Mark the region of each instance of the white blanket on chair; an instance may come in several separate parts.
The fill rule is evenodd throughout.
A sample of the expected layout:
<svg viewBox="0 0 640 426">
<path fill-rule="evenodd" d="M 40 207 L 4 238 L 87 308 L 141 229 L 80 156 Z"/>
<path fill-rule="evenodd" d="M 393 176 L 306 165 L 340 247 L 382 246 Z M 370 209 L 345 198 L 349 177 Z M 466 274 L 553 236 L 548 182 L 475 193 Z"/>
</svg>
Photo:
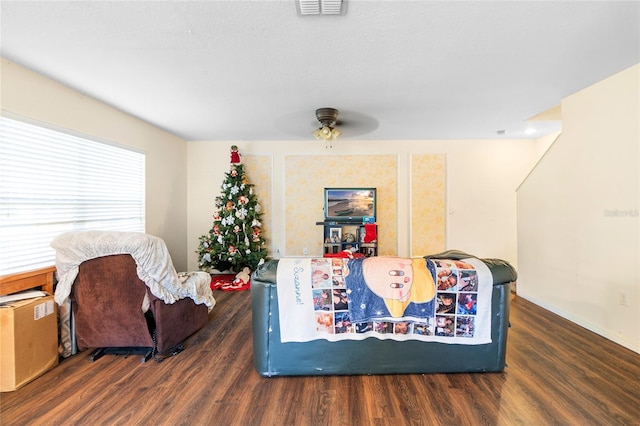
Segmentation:
<svg viewBox="0 0 640 426">
<path fill-rule="evenodd" d="M 173 303 L 188 296 L 197 304 L 205 304 L 210 311 L 216 304 L 210 286 L 211 275 L 202 271 L 178 274 L 173 265 L 165 242 L 160 238 L 148 234 L 135 232 L 99 231 L 72 231 L 60 235 L 51 242 L 51 246 L 56 250 L 56 265 L 58 281 L 55 293 L 55 300 L 60 306 L 68 299 L 80 265 L 84 261 L 104 256 L 119 254 L 131 254 L 137 265 L 137 275 L 149 288 L 152 294 L 168 303 Z"/>
</svg>

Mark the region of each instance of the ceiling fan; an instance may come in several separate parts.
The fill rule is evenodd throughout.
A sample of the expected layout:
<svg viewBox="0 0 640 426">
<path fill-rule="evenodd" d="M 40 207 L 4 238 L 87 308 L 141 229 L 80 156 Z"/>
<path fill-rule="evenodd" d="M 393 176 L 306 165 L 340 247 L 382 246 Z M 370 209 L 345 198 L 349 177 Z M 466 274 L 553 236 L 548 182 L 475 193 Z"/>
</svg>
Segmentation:
<svg viewBox="0 0 640 426">
<path fill-rule="evenodd" d="M 328 147 L 332 147 L 332 141 L 339 137 L 343 133 L 338 129 L 336 128 L 338 115 L 338 109 L 326 107 L 317 109 L 315 115 L 321 126 L 311 133 L 319 140 L 325 140 Z"/>
<path fill-rule="evenodd" d="M 310 133 L 320 140 L 325 140 L 328 148 L 332 145 L 332 141 L 338 137 L 342 140 L 347 139 L 354 139 L 359 136 L 375 131 L 378 127 L 378 121 L 372 116 L 346 109 L 327 108 L 319 108 L 315 110 L 315 118 L 312 122 L 308 109 L 299 111 L 281 116 L 276 121 L 276 125 L 282 132 L 299 137 L 309 136 Z"/>
<path fill-rule="evenodd" d="M 339 112 L 336 108 L 326 107 L 316 109 L 315 114 L 320 126 L 311 132 L 317 140 L 325 140 L 327 148 L 331 148 L 333 141 L 342 135 L 344 130 L 345 136 L 350 137 L 371 132 L 377 128 L 378 124 L 376 120 L 369 116 L 362 114 L 348 111 L 340 113 L 347 118 L 338 119 Z"/>
</svg>

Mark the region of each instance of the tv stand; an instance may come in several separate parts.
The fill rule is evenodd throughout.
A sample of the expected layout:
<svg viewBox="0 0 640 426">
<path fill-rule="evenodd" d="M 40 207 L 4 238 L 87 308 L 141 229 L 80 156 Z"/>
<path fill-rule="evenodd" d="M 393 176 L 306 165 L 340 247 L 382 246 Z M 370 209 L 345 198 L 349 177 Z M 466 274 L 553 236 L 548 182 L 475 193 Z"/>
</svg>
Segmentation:
<svg viewBox="0 0 640 426">
<path fill-rule="evenodd" d="M 342 251 L 348 250 L 354 253 L 361 253 L 366 257 L 377 256 L 378 252 L 377 233 L 377 224 L 365 224 L 357 222 L 347 221 L 324 221 L 315 223 L 323 227 L 323 249 L 325 255 L 330 254 L 336 254 Z M 366 236 L 367 228 L 375 234 L 376 238 L 371 241 Z"/>
</svg>

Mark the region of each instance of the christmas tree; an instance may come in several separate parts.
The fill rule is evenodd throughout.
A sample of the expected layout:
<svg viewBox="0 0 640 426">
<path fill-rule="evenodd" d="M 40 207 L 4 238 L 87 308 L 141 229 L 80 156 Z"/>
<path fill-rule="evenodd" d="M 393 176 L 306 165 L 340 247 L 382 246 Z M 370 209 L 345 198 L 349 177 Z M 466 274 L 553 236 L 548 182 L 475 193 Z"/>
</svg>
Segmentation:
<svg viewBox="0 0 640 426">
<path fill-rule="evenodd" d="M 231 166 L 229 172 L 225 173 L 225 179 L 221 187 L 222 195 L 215 197 L 215 209 L 213 215 L 213 224 L 209 234 L 200 237 L 200 243 L 197 251 L 200 269 L 211 272 L 211 270 L 240 272 L 247 266 L 252 272 L 265 260 L 266 254 L 265 241 L 261 234 L 262 230 L 261 217 L 261 208 L 256 196 L 253 191 L 253 185 L 249 183 L 240 160 L 240 155 L 235 144 L 231 149 Z"/>
</svg>

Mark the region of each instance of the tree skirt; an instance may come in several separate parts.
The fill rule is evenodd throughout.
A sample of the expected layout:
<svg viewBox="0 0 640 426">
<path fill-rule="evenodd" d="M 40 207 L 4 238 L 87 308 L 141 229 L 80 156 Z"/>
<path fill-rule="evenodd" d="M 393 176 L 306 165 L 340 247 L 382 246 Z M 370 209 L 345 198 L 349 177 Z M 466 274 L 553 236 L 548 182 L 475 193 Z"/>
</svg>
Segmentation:
<svg viewBox="0 0 640 426">
<path fill-rule="evenodd" d="M 211 274 L 211 282 L 210 286 L 212 290 L 233 291 L 239 291 L 248 290 L 250 287 L 250 282 L 244 282 L 240 280 L 234 283 L 236 279 L 236 274 Z"/>
</svg>

